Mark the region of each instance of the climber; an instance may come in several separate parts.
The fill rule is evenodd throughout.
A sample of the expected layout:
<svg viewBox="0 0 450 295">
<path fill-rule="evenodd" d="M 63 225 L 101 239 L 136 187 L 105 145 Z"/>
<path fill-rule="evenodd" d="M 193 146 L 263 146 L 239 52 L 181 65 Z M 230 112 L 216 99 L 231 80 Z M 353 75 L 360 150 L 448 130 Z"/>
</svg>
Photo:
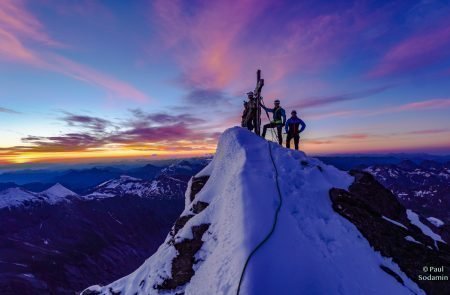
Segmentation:
<svg viewBox="0 0 450 295">
<path fill-rule="evenodd" d="M 248 130 L 252 131 L 256 125 L 256 119 L 257 103 L 254 97 L 254 93 L 251 91 L 247 93 L 247 94 L 248 99 L 247 104 L 244 104 L 245 110 L 244 108 L 245 118 L 243 113 L 242 120 L 242 127 L 247 127 Z"/>
<path fill-rule="evenodd" d="M 286 122 L 285 126 L 285 130 L 287 134 L 286 144 L 286 148 L 290 148 L 290 143 L 291 139 L 294 139 L 294 145 L 296 150 L 300 149 L 299 148 L 299 141 L 300 137 L 299 134 L 305 130 L 306 126 L 305 122 L 301 119 L 297 117 L 297 112 L 293 109 L 291 113 L 291 118 L 289 118 Z M 301 126 L 300 131 L 299 128 L 300 124 Z"/>
<path fill-rule="evenodd" d="M 246 101 L 243 102 L 244 108 L 241 118 L 241 127 L 247 127 L 247 125 L 246 118 L 249 111 L 249 109 L 248 102 Z"/>
<path fill-rule="evenodd" d="M 263 126 L 263 130 L 262 137 L 265 138 L 265 135 L 268 128 L 276 128 L 277 130 L 278 141 L 281 146 L 282 144 L 282 128 L 285 124 L 286 120 L 286 116 L 285 111 L 281 106 L 280 108 L 280 102 L 278 99 L 274 101 L 274 108 L 268 108 L 263 105 L 262 106 L 263 109 L 267 112 L 272 112 L 273 114 L 273 119 L 270 123 Z"/>
</svg>

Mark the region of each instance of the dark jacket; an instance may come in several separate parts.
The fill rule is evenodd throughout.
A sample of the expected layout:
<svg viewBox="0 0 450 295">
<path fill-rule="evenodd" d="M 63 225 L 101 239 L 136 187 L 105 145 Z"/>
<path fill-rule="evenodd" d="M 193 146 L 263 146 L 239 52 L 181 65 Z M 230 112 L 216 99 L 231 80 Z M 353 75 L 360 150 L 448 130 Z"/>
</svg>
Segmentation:
<svg viewBox="0 0 450 295">
<path fill-rule="evenodd" d="M 303 132 L 306 127 L 306 125 L 304 121 L 297 117 L 292 116 L 292 117 L 287 120 L 285 126 L 285 130 L 287 134 L 292 133 L 292 135 L 294 135 Z M 300 124 L 301 126 L 300 131 L 299 128 Z"/>
</svg>

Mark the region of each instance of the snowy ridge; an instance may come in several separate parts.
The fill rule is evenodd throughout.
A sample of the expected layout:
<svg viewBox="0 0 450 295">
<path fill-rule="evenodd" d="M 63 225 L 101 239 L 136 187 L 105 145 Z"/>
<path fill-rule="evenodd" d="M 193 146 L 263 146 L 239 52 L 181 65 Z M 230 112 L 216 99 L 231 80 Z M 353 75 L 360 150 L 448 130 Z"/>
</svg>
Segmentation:
<svg viewBox="0 0 450 295">
<path fill-rule="evenodd" d="M 269 156 L 268 142 L 243 129 L 235 127 L 227 130 L 221 136 L 216 154 L 211 163 L 195 177 L 210 176 L 208 180 L 192 202 L 190 191 L 193 185 L 190 180 L 186 194 L 186 207 L 180 218 L 187 220 L 178 231 L 168 235 L 164 244 L 135 272 L 107 286 L 94 286 L 85 290 L 84 294 L 180 294 L 236 294 L 239 280 L 245 261 L 253 249 L 266 235 L 272 226 L 273 218 L 278 202 L 274 168 Z M 241 294 L 297 294 L 302 291 L 311 294 L 424 294 L 422 290 L 403 273 L 395 263 L 374 251 L 352 223 L 333 211 L 328 191 L 333 187 L 346 189 L 353 181 L 353 177 L 304 154 L 270 143 L 278 170 L 283 202 L 274 234 L 252 259 L 246 271 L 241 289 Z M 161 287 L 168 281 L 177 279 L 178 274 L 174 273 L 175 261 L 181 255 L 176 246 L 196 239 L 195 229 L 206 226 L 206 230 L 202 233 L 200 249 L 195 253 L 193 267 L 194 273 L 188 281 L 170 289 Z M 387 266 L 403 280 L 402 285 L 379 267 Z M 208 205 L 203 210 L 198 211 L 198 204 Z"/>
<path fill-rule="evenodd" d="M 9 208 L 32 204 L 39 202 L 46 202 L 50 204 L 54 204 L 65 201 L 70 201 L 71 198 L 78 197 L 78 195 L 70 190 L 61 185 L 62 184 L 57 183 L 51 187 L 39 193 L 31 192 L 21 188 L 11 188 L 0 192 L 0 209 L 5 208 Z"/>
</svg>

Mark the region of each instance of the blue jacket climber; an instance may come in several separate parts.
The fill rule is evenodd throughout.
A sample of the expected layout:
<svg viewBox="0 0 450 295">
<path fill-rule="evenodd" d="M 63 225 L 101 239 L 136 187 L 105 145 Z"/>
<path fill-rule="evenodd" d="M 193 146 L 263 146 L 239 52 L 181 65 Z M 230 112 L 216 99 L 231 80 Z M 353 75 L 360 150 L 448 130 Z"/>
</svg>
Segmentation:
<svg viewBox="0 0 450 295">
<path fill-rule="evenodd" d="M 285 126 L 285 130 L 287 134 L 286 145 L 287 148 L 290 148 L 290 143 L 291 139 L 295 139 L 294 140 L 295 149 L 298 150 L 299 141 L 300 137 L 299 134 L 305 130 L 306 126 L 305 122 L 301 119 L 297 117 L 297 113 L 294 109 L 291 113 L 291 118 L 289 118 L 286 122 Z M 300 124 L 301 128 L 299 129 Z"/>
<path fill-rule="evenodd" d="M 296 116 L 290 118 L 286 121 L 285 128 L 286 133 L 289 134 L 290 129 L 294 134 L 296 130 L 297 132 L 295 133 L 299 133 L 303 132 L 306 127 L 306 125 L 304 121 Z M 301 126 L 300 131 L 298 128 L 300 124 Z"/>
</svg>

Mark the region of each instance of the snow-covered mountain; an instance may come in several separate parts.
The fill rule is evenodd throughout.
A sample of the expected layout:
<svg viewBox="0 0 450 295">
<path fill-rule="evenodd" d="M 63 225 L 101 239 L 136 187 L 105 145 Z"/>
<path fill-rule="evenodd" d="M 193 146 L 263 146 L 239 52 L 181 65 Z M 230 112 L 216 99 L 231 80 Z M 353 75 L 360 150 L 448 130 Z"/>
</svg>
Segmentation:
<svg viewBox="0 0 450 295">
<path fill-rule="evenodd" d="M 94 188 L 92 192 L 82 197 L 89 200 L 96 199 L 115 197 L 131 196 L 149 198 L 165 198 L 163 199 L 179 198 L 183 193 L 188 183 L 189 177 L 184 175 L 169 176 L 167 175 L 161 175 L 155 179 L 150 181 L 139 179 L 124 175 L 118 178 L 107 181 Z"/>
<path fill-rule="evenodd" d="M 132 196 L 150 198 L 163 198 L 165 199 L 178 198 L 183 195 L 190 177 L 196 174 L 208 164 L 211 159 L 205 158 L 195 158 L 178 161 L 161 170 L 156 177 L 150 180 L 137 178 L 126 175 L 111 179 L 104 182 L 91 189 L 88 193 L 80 196 L 58 183 L 47 189 L 39 193 L 32 192 L 23 188 L 17 187 L 8 188 L 0 191 L 0 209 L 7 207 L 27 206 L 34 203 L 45 202 L 52 204 L 62 201 L 67 201 L 75 197 L 81 200 L 90 200 L 113 197 Z"/>
<path fill-rule="evenodd" d="M 193 158 L 189 159 L 185 159 L 172 164 L 165 168 L 161 170 L 161 175 L 185 175 L 190 176 L 194 174 L 194 175 L 204 168 L 205 166 L 211 162 L 212 158 Z"/>
<path fill-rule="evenodd" d="M 94 188 L 89 193 L 77 196 L 61 185 L 56 185 L 40 193 L 36 193 L 20 188 L 10 188 L 0 193 L 0 295 L 67 294 L 75 294 L 90 284 L 101 282 L 105 283 L 121 277 L 134 270 L 149 256 L 155 252 L 176 219 L 184 208 L 184 195 L 190 177 L 204 167 L 199 166 L 202 160 L 194 159 L 175 163 L 169 173 L 161 173 L 151 181 L 146 172 L 148 167 L 139 172 L 145 180 L 124 175 L 107 181 Z M 186 166 L 192 164 L 191 175 L 177 173 L 181 171 L 187 171 Z M 178 170 L 177 163 L 183 167 Z"/>
<path fill-rule="evenodd" d="M 191 179 L 185 197 L 185 209 L 156 253 L 134 272 L 106 286 L 95 285 L 83 291 L 82 295 L 107 294 L 294 294 L 413 294 L 436 293 L 439 287 L 417 279 L 425 264 L 448 265 L 450 261 L 449 247 L 435 231 L 436 227 L 412 211 L 407 211 L 392 194 L 367 173 L 354 171 L 351 175 L 323 163 L 300 152 L 286 149 L 262 139 L 244 129 L 235 127 L 225 131 L 220 138 L 216 155 L 210 164 Z"/>
<path fill-rule="evenodd" d="M 405 206 L 421 213 L 433 221 L 437 220 L 438 224 L 447 225 L 450 231 L 450 162 L 446 163 L 441 163 L 427 160 L 417 164 L 411 161 L 404 161 L 396 165 L 377 165 L 369 167 L 365 170 L 377 177 L 377 180 L 394 193 Z"/>
<path fill-rule="evenodd" d="M 5 208 L 9 208 L 21 206 L 26 206 L 39 203 L 45 202 L 51 204 L 55 204 L 59 202 L 68 201 L 74 198 L 78 198 L 78 195 L 70 190 L 61 185 L 62 184 L 57 183 L 51 187 L 39 193 L 35 193 L 21 188 L 9 188 L 0 192 L 0 209 Z"/>
</svg>

